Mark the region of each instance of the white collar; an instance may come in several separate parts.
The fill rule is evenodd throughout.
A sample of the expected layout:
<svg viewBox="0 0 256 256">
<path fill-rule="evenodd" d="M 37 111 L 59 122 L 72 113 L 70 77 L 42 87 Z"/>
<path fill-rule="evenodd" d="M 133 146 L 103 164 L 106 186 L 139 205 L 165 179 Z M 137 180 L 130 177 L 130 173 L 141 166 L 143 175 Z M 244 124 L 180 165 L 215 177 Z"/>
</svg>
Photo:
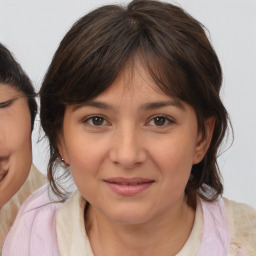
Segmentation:
<svg viewBox="0 0 256 256">
<path fill-rule="evenodd" d="M 91 247 L 88 237 L 85 230 L 84 215 L 84 211 L 86 202 L 79 193 L 77 190 L 72 196 L 61 208 L 58 213 L 56 223 L 58 244 L 59 248 L 59 256 L 68 256 L 72 255 L 81 256 L 94 256 Z M 180 252 L 175 256 L 185 256 L 189 255 L 192 256 L 196 255 L 199 247 L 202 234 L 203 224 L 203 220 L 202 209 L 201 204 L 199 198 L 197 201 L 197 207 L 195 217 L 195 221 L 193 226 L 192 231 L 187 241 Z"/>
</svg>

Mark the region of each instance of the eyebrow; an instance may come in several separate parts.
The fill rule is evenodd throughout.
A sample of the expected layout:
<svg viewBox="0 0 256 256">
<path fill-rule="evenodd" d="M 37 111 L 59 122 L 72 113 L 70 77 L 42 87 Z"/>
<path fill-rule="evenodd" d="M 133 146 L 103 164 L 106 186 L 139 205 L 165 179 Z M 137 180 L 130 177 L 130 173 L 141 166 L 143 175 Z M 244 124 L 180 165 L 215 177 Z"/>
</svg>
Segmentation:
<svg viewBox="0 0 256 256">
<path fill-rule="evenodd" d="M 167 100 L 169 101 L 152 102 L 143 104 L 140 108 L 144 110 L 152 110 L 161 108 L 169 106 L 173 106 L 181 109 L 184 110 L 185 108 L 181 101 L 175 100 Z"/>
<path fill-rule="evenodd" d="M 96 101 L 89 101 L 79 104 L 77 104 L 74 106 L 72 111 L 75 111 L 80 108 L 84 107 L 88 107 L 88 106 L 97 108 L 102 109 L 112 109 L 114 108 L 110 105 L 102 102 Z"/>
<path fill-rule="evenodd" d="M 12 103 L 13 102 L 22 97 L 16 96 L 18 97 L 14 97 L 3 101 L 0 100 L 0 104 Z"/>
<path fill-rule="evenodd" d="M 173 106 L 178 108 L 182 110 L 186 109 L 185 108 L 181 101 L 175 100 L 169 100 L 167 101 L 151 102 L 143 104 L 139 109 L 145 111 L 147 111 L 161 108 L 169 106 Z M 72 111 L 75 111 L 80 108 L 89 106 L 90 107 L 94 107 L 100 109 L 111 110 L 115 109 L 114 106 L 111 105 L 103 102 L 95 101 L 90 101 L 79 104 L 77 104 L 73 107 Z"/>
</svg>

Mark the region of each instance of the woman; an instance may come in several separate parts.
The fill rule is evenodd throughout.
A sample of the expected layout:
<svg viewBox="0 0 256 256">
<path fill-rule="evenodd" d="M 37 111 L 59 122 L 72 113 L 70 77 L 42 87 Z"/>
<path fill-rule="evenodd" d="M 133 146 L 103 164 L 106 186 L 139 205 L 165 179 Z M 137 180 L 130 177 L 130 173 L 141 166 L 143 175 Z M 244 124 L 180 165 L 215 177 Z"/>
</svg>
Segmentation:
<svg viewBox="0 0 256 256">
<path fill-rule="evenodd" d="M 46 180 L 42 174 L 38 172 L 34 165 L 31 166 L 32 162 L 31 131 L 32 133 L 35 118 L 37 111 L 37 105 L 35 99 L 35 92 L 29 79 L 20 66 L 14 59 L 9 51 L 0 43 L 0 249 L 2 247 L 4 240 L 10 228 L 13 223 L 19 208 L 22 203 L 31 193 L 44 184 Z M 32 172 L 29 173 L 30 167 Z"/>
<path fill-rule="evenodd" d="M 53 191 L 61 198 L 65 196 L 59 186 L 55 167 L 62 165 L 68 174 L 70 169 L 78 190 L 66 203 L 52 201 L 49 197 L 47 188 L 41 189 L 32 195 L 22 208 L 4 246 L 4 255 L 16 255 L 19 251 L 24 255 L 85 255 L 89 256 L 128 255 L 180 255 L 216 256 L 225 255 L 256 255 L 255 209 L 221 198 L 223 188 L 217 163 L 217 152 L 228 125 L 228 114 L 219 97 L 222 80 L 220 63 L 207 37 L 201 24 L 177 6 L 156 1 L 134 0 L 126 7 L 114 5 L 101 7 L 79 19 L 62 40 L 45 77 L 40 93 L 42 126 L 50 144 L 50 160 L 48 166 L 48 176 Z"/>
</svg>

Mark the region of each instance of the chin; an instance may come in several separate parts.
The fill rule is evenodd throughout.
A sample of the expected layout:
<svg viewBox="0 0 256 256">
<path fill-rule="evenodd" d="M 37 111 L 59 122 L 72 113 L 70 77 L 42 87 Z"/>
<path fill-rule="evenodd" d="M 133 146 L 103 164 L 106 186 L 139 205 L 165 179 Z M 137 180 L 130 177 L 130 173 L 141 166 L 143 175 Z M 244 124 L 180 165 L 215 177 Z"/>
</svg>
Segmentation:
<svg viewBox="0 0 256 256">
<path fill-rule="evenodd" d="M 110 213 L 108 216 L 113 222 L 124 225 L 138 225 L 146 222 L 150 219 L 151 215 L 150 214 L 149 215 L 150 211 L 143 211 L 143 209 L 136 209 L 132 208 L 128 209 L 127 208 L 125 209 L 118 209 L 120 210 L 115 209 L 115 211 Z"/>
</svg>

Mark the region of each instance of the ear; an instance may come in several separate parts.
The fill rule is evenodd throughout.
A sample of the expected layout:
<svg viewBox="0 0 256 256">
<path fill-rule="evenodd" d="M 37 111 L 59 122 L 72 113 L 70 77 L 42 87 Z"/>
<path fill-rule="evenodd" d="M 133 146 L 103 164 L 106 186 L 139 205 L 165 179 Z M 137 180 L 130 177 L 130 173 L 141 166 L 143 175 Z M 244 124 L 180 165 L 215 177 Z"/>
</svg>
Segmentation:
<svg viewBox="0 0 256 256">
<path fill-rule="evenodd" d="M 200 132 L 198 135 L 195 153 L 194 155 L 193 164 L 198 164 L 202 160 L 206 153 L 210 145 L 214 129 L 215 125 L 215 122 L 216 118 L 214 117 L 210 117 L 206 119 L 204 123 L 205 127 L 205 135 L 203 138 L 203 134 Z"/>
<path fill-rule="evenodd" d="M 57 147 L 61 158 L 61 162 L 63 159 L 65 164 L 67 166 L 69 166 L 69 162 L 68 155 L 66 149 L 65 141 L 64 140 L 63 133 L 61 132 L 57 137 Z"/>
</svg>

